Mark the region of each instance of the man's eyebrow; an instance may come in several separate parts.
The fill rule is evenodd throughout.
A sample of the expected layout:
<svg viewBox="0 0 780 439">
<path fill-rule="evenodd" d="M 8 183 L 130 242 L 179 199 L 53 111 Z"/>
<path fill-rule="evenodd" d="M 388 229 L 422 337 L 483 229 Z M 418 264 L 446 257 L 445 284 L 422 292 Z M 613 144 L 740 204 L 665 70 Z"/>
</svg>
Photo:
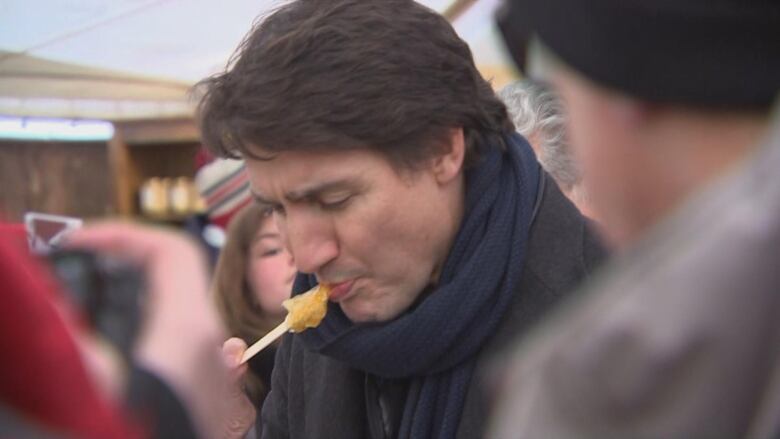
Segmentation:
<svg viewBox="0 0 780 439">
<path fill-rule="evenodd" d="M 359 188 L 363 186 L 354 178 L 345 178 L 336 180 L 315 184 L 310 187 L 288 192 L 284 195 L 286 199 L 292 202 L 296 202 L 308 199 L 313 199 L 325 192 Z"/>
<path fill-rule="evenodd" d="M 361 189 L 364 185 L 353 178 L 346 178 L 314 184 L 309 187 L 285 193 L 285 198 L 291 202 L 299 202 L 308 199 L 313 199 L 325 192 L 349 189 Z M 251 189 L 249 189 L 256 203 L 265 206 L 273 206 L 280 203 L 267 199 L 261 194 Z"/>
<path fill-rule="evenodd" d="M 252 196 L 252 197 L 257 204 L 271 206 L 278 203 L 276 203 L 266 199 L 260 194 L 251 189 L 250 188 L 250 192 Z"/>
</svg>

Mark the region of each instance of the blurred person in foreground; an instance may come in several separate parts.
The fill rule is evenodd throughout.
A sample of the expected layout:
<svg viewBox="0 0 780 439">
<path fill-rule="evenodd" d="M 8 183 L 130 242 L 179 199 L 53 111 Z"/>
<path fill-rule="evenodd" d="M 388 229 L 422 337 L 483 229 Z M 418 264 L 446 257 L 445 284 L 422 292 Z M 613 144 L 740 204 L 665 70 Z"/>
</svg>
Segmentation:
<svg viewBox="0 0 780 439">
<path fill-rule="evenodd" d="M 86 249 L 136 265 L 145 275 L 145 289 L 140 330 L 131 352 L 124 356 L 81 322 L 78 313 L 59 291 L 62 287 L 40 263 L 5 235 L 0 233 L 0 289 L 2 293 L 0 344 L 4 360 L 0 369 L 0 432 L 11 437 L 144 438 L 148 437 L 217 438 L 237 436 L 224 419 L 247 406 L 232 403 L 241 400 L 240 392 L 236 392 L 238 352 L 223 352 L 220 348 L 226 333 L 208 296 L 205 259 L 192 242 L 172 232 L 124 223 L 105 223 L 90 226 L 69 236 L 67 246 L 72 249 Z"/>
<path fill-rule="evenodd" d="M 490 437 L 609 438 L 613 437 L 780 438 L 780 221 L 780 121 L 770 116 L 780 85 L 780 3 L 767 1 L 651 1 L 561 0 L 549 1 L 510 0 L 500 16 L 500 26 L 513 56 L 521 65 L 530 60 L 527 71 L 555 83 L 568 105 L 572 145 L 583 168 L 593 206 L 613 242 L 623 250 L 610 267 L 573 303 L 522 343 L 510 365 Z"/>
<path fill-rule="evenodd" d="M 218 310 L 231 335 L 251 343 L 259 339 L 284 320 L 285 314 L 282 302 L 290 296 L 296 272 L 291 255 L 285 248 L 270 212 L 255 204 L 250 204 L 243 209 L 230 221 L 225 244 L 221 251 L 214 274 L 213 291 Z M 276 345 L 271 345 L 249 360 L 249 370 L 245 378 L 247 391 L 256 408 L 260 408 L 270 385 L 276 349 Z"/>
<path fill-rule="evenodd" d="M 200 83 L 205 92 L 199 108 L 204 144 L 218 154 L 244 157 L 256 203 L 273 210 L 273 217 L 300 273 L 294 285 L 294 295 L 322 282 L 332 285 L 327 315 L 318 327 L 284 337 L 278 350 L 272 381 L 260 418 L 263 438 L 470 438 L 484 435 L 485 395 L 473 375 L 487 357 L 522 332 L 590 272 L 604 253 L 581 215 L 538 164 L 527 141 L 515 132 L 505 107 L 478 72 L 469 49 L 443 17 L 411 0 L 340 0 L 323 2 L 295 1 L 278 8 L 251 30 L 226 71 Z M 236 417 L 234 423 L 247 425 L 253 420 Z"/>
<path fill-rule="evenodd" d="M 581 170 L 573 155 L 566 130 L 567 121 L 564 103 L 553 89 L 543 83 L 529 79 L 523 79 L 504 86 L 497 94 L 506 105 L 517 131 L 527 139 L 534 150 L 541 165 L 554 179 L 562 191 L 578 208 L 583 215 L 594 219 L 593 213 L 588 204 L 587 191 L 583 188 Z"/>
</svg>

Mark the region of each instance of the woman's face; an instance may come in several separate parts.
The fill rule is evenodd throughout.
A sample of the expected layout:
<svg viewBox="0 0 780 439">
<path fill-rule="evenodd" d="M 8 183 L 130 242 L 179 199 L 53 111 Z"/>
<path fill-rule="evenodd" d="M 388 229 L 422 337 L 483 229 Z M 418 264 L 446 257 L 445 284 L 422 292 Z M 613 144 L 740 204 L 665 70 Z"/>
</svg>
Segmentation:
<svg viewBox="0 0 780 439">
<path fill-rule="evenodd" d="M 283 315 L 282 301 L 290 297 L 293 282 L 296 272 L 292 257 L 284 247 L 282 243 L 274 221 L 268 216 L 253 238 L 249 252 L 247 272 L 247 280 L 257 302 L 264 311 L 276 315 Z"/>
</svg>

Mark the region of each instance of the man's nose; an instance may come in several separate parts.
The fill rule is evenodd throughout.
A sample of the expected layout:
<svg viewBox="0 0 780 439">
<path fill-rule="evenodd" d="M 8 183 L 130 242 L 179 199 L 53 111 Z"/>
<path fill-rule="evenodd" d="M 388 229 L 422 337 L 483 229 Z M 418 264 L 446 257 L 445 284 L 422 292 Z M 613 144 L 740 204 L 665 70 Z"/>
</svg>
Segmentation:
<svg viewBox="0 0 780 439">
<path fill-rule="evenodd" d="M 325 265 L 336 258 L 339 253 L 339 247 L 333 227 L 328 221 L 316 218 L 316 216 L 303 213 L 296 215 L 289 214 L 282 220 L 283 224 L 279 224 L 279 229 L 296 267 L 301 273 L 316 273 Z"/>
</svg>

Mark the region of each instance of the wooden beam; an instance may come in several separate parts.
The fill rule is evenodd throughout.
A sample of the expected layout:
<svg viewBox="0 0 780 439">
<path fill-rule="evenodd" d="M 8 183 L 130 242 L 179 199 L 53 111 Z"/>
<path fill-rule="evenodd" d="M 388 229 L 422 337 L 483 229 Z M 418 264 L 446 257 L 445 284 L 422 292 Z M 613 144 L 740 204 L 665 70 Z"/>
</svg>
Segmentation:
<svg viewBox="0 0 780 439">
<path fill-rule="evenodd" d="M 476 3 L 477 0 L 454 0 L 446 10 L 442 14 L 448 21 L 453 22 L 463 14 L 467 10 Z"/>
<path fill-rule="evenodd" d="M 200 139 L 198 127 L 193 119 L 188 118 L 186 119 L 170 119 L 136 120 L 130 121 L 114 122 L 115 131 L 123 140 L 128 145 L 158 144 L 163 143 L 196 142 Z"/>
<path fill-rule="evenodd" d="M 135 193 L 134 189 L 138 184 L 139 177 L 138 172 L 130 157 L 128 146 L 117 131 L 114 135 L 108 142 L 108 159 L 110 170 L 110 174 L 113 178 L 113 186 L 115 202 L 117 213 L 121 216 L 133 216 L 135 208 Z"/>
</svg>

